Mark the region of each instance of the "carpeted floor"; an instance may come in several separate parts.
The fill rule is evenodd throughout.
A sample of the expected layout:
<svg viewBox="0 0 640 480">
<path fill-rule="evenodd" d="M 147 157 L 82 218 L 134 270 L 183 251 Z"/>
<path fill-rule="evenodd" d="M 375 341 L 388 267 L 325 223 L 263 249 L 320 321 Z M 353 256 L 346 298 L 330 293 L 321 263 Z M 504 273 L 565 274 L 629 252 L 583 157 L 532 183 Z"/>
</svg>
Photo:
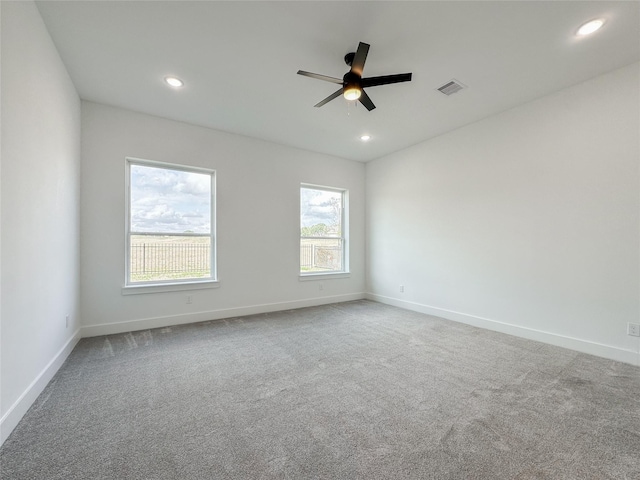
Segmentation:
<svg viewBox="0 0 640 480">
<path fill-rule="evenodd" d="M 368 301 L 346 303 L 111 336 L 83 339 L 0 450 L 0 479 L 13 479 L 463 479 L 640 479 L 640 368 L 431 317 Z"/>
</svg>

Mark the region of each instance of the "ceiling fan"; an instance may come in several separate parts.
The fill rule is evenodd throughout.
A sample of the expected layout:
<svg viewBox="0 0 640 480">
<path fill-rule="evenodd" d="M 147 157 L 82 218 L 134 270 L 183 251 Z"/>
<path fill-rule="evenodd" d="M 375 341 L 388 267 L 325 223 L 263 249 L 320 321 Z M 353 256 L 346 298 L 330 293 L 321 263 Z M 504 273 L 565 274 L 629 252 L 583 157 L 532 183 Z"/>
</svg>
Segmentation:
<svg viewBox="0 0 640 480">
<path fill-rule="evenodd" d="M 297 74 L 333 83 L 343 85 L 340 89 L 315 105 L 315 107 L 320 107 L 343 94 L 347 100 L 358 100 L 370 111 L 376 108 L 363 88 L 402 82 L 411 81 L 412 73 L 408 73 L 362 78 L 362 74 L 370 45 L 359 41 L 359 45 L 356 52 L 349 53 L 344 57 L 345 63 L 351 67 L 349 71 L 344 75 L 342 79 L 299 70 Z"/>
</svg>

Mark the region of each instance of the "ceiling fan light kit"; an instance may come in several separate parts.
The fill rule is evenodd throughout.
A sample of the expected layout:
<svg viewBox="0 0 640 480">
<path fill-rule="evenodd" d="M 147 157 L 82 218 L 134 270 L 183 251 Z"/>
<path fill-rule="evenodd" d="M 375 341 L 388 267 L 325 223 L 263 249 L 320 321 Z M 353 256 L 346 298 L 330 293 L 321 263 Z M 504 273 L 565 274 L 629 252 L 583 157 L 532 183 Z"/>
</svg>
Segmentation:
<svg viewBox="0 0 640 480">
<path fill-rule="evenodd" d="M 361 78 L 370 45 L 360 41 L 357 51 L 349 53 L 344 57 L 345 63 L 351 67 L 349 71 L 345 74 L 342 80 L 338 78 L 313 73 L 299 70 L 297 74 L 333 83 L 342 85 L 341 88 L 315 105 L 315 107 L 320 107 L 332 100 L 342 95 L 346 99 L 350 101 L 358 100 L 370 111 L 376 108 L 364 89 L 369 87 L 411 81 L 412 73 L 399 74 L 365 78 Z"/>
<path fill-rule="evenodd" d="M 350 85 L 352 86 L 345 87 L 344 90 L 344 94 L 343 94 L 345 99 L 350 101 L 354 101 L 359 99 L 362 93 L 360 89 L 355 85 Z"/>
</svg>

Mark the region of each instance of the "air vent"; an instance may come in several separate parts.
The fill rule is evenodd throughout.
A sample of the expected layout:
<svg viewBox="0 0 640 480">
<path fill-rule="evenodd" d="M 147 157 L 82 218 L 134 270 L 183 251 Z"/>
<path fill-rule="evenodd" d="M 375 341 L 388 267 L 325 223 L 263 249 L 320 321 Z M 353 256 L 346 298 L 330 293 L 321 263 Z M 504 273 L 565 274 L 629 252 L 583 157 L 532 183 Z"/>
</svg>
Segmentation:
<svg viewBox="0 0 640 480">
<path fill-rule="evenodd" d="M 466 86 L 454 79 L 449 82 L 436 89 L 445 95 L 449 96 L 467 87 Z"/>
</svg>

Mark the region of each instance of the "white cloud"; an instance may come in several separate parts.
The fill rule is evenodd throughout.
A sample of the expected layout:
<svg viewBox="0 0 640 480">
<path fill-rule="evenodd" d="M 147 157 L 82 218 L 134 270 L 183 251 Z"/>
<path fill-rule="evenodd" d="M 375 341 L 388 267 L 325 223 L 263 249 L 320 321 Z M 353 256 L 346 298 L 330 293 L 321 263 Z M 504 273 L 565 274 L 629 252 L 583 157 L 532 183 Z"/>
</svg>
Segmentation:
<svg viewBox="0 0 640 480">
<path fill-rule="evenodd" d="M 187 172 L 137 165 L 131 165 L 131 228 L 132 232 L 157 233 L 183 233 L 187 231 L 197 233 L 210 233 L 211 207 L 210 176 L 206 174 Z"/>
<path fill-rule="evenodd" d="M 336 217 L 336 211 L 332 203 L 341 201 L 341 193 L 307 188 L 301 188 L 301 225 L 307 227 L 319 224 L 332 225 L 339 221 Z"/>
</svg>

